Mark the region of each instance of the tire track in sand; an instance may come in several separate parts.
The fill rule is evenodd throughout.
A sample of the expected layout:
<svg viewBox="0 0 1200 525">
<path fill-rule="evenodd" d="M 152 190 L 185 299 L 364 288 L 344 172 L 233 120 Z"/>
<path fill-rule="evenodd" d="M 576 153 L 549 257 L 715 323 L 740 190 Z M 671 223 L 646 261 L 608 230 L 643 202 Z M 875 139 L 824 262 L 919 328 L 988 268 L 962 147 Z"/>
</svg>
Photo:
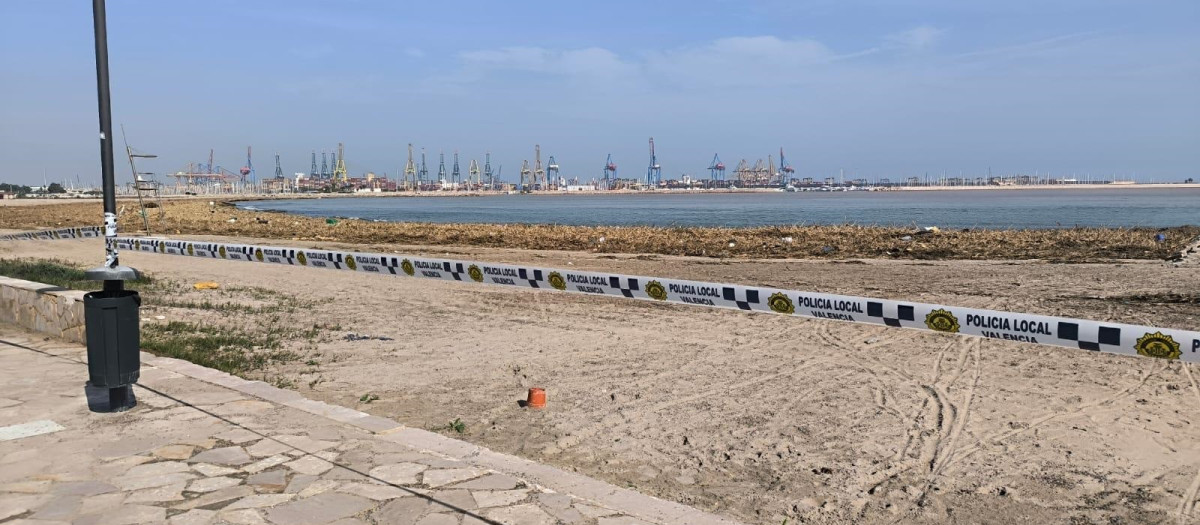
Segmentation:
<svg viewBox="0 0 1200 525">
<path fill-rule="evenodd" d="M 1139 389 L 1147 383 L 1149 379 L 1161 373 L 1166 367 L 1166 361 L 1154 365 L 1132 384 L 1107 397 L 1090 403 L 1078 405 L 1074 409 L 1044 414 L 1028 422 L 1025 426 L 1008 430 L 981 438 L 974 443 L 961 449 L 952 460 L 958 461 L 970 456 L 982 449 L 988 444 L 997 445 L 1008 439 L 1036 429 L 1048 422 L 1062 418 L 1081 414 L 1090 409 L 1109 404 L 1128 396 Z"/>
<path fill-rule="evenodd" d="M 874 493 L 880 486 L 906 472 L 916 469 L 923 472 L 925 480 L 917 501 L 922 502 L 936 479 L 951 463 L 954 453 L 969 420 L 969 412 L 982 371 L 981 356 L 982 340 L 957 337 L 943 346 L 932 363 L 928 380 L 920 380 L 907 370 L 894 368 L 876 359 L 865 362 L 853 347 L 824 326 L 817 330 L 817 335 L 831 346 L 849 351 L 858 366 L 878 385 L 875 396 L 875 404 L 882 407 L 889 394 L 896 397 L 891 387 L 875 370 L 882 369 L 910 384 L 924 394 L 924 399 L 912 413 L 906 416 L 898 410 L 891 411 L 908 422 L 904 443 L 892 458 L 893 465 L 867 478 L 868 493 Z M 911 339 L 904 334 L 881 328 L 884 338 L 867 344 L 885 346 L 890 343 Z M 950 392 L 969 369 L 973 371 L 970 384 L 957 403 Z M 942 366 L 953 348 L 958 350 L 949 371 Z"/>
<path fill-rule="evenodd" d="M 1198 496 L 1200 496 L 1200 470 L 1195 477 L 1187 490 L 1184 494 L 1176 510 L 1176 520 L 1179 525 L 1185 524 L 1190 518 L 1195 517 L 1195 512 L 1197 504 Z M 1183 369 L 1191 385 L 1193 394 L 1196 396 L 1198 403 L 1200 403 L 1200 386 L 1193 375 L 1189 364 L 1180 362 L 1180 365 Z"/>
</svg>

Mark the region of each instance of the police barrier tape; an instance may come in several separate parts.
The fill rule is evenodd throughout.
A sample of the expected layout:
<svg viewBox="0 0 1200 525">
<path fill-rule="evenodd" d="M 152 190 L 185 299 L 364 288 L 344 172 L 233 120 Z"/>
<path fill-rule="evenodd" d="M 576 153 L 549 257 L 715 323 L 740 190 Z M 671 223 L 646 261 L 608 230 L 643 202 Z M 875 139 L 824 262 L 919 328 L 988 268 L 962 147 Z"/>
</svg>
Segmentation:
<svg viewBox="0 0 1200 525">
<path fill-rule="evenodd" d="M 65 239 L 88 238 L 103 237 L 103 227 L 91 226 L 93 227 L 79 227 L 27 232 L 16 234 L 12 234 L 0 235 L 0 241 L 7 240 L 46 240 Z"/>
<path fill-rule="evenodd" d="M 1017 313 L 759 287 L 513 265 L 408 256 L 150 238 L 114 238 L 118 249 L 258 263 L 267 263 L 508 286 L 561 291 L 760 312 L 906 328 L 1131 355 L 1200 362 L 1200 332 Z"/>
</svg>

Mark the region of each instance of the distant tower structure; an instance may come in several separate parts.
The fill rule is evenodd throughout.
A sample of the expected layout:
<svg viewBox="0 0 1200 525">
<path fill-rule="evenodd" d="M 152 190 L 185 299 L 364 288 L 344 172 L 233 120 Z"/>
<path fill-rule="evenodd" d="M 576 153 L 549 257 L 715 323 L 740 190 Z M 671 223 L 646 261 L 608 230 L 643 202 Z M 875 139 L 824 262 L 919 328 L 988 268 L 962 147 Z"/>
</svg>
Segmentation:
<svg viewBox="0 0 1200 525">
<path fill-rule="evenodd" d="M 453 164 L 452 168 L 451 177 L 452 188 L 457 189 L 457 185 L 460 185 L 462 182 L 458 154 L 456 149 L 453 154 Z"/>
<path fill-rule="evenodd" d="M 238 171 L 242 176 L 242 182 L 245 183 L 248 175 L 251 185 L 254 185 L 255 173 L 252 162 L 251 147 L 248 145 L 247 152 L 247 163 Z"/>
<path fill-rule="evenodd" d="M 312 156 L 312 163 L 310 173 L 310 178 L 316 178 L 320 175 L 317 168 L 316 157 L 316 153 L 313 149 Z"/>
<path fill-rule="evenodd" d="M 651 188 L 657 188 L 661 181 L 661 165 L 659 165 L 657 160 L 653 138 L 651 137 L 649 141 L 650 159 L 650 163 L 648 167 L 646 182 Z"/>
<path fill-rule="evenodd" d="M 714 154 L 714 157 L 709 167 L 711 181 L 725 181 L 725 172 L 726 166 L 720 159 L 718 154 Z"/>
<path fill-rule="evenodd" d="M 521 191 L 524 192 L 532 191 L 532 172 L 529 166 L 528 160 L 524 160 L 520 172 L 520 181 Z"/>
<path fill-rule="evenodd" d="M 329 179 L 330 177 L 329 167 L 327 159 L 328 156 L 326 151 L 322 150 L 322 159 L 320 173 L 320 179 Z"/>
<path fill-rule="evenodd" d="M 535 145 L 535 162 L 533 174 L 534 180 L 534 189 L 546 189 L 546 176 L 544 168 L 543 168 L 540 156 L 540 145 Z"/>
<path fill-rule="evenodd" d="M 494 176 L 490 162 L 490 152 L 485 152 L 485 162 L 483 172 L 484 177 L 486 177 L 489 190 L 496 190 Z"/>
<path fill-rule="evenodd" d="M 333 173 L 333 177 L 336 179 L 340 177 L 341 182 L 347 182 L 348 178 L 348 174 L 345 163 L 344 154 L 344 147 L 342 143 L 339 143 L 338 146 L 336 166 Z"/>
<path fill-rule="evenodd" d="M 480 172 L 480 168 L 476 160 L 472 158 L 468 170 L 468 179 L 466 189 L 470 190 L 481 186 Z"/>
<path fill-rule="evenodd" d="M 613 185 L 615 181 L 617 170 L 617 165 L 612 161 L 610 152 L 607 157 L 604 167 L 603 173 L 604 175 L 604 189 L 613 189 Z"/>
<path fill-rule="evenodd" d="M 781 186 L 787 186 L 795 173 L 795 170 L 789 162 L 785 158 L 783 150 L 781 146 L 780 151 L 780 162 Z"/>
<path fill-rule="evenodd" d="M 743 185 L 743 187 L 749 184 L 752 177 L 752 173 L 747 160 L 744 158 L 739 161 L 734 170 L 735 176 L 738 183 Z"/>
<path fill-rule="evenodd" d="M 547 175 L 550 185 L 557 189 L 561 184 L 559 173 L 559 166 L 552 154 L 549 158 L 547 169 Z"/>
<path fill-rule="evenodd" d="M 447 174 L 444 159 L 444 152 L 439 152 L 439 158 L 438 179 L 438 183 L 444 185 L 447 181 Z"/>
<path fill-rule="evenodd" d="M 275 172 L 274 177 L 277 179 L 282 179 L 284 176 L 281 168 L 280 157 L 279 153 L 275 153 Z"/>
<path fill-rule="evenodd" d="M 426 153 L 423 147 L 422 149 L 421 154 L 421 162 L 420 167 L 418 173 L 418 189 L 420 189 L 421 184 L 425 183 L 428 179 L 428 172 L 426 162 Z"/>
<path fill-rule="evenodd" d="M 417 184 L 417 170 L 413 156 L 413 146 L 410 142 L 408 145 L 408 156 L 406 165 L 404 171 L 404 184 L 407 190 L 410 179 L 415 187 Z"/>
</svg>

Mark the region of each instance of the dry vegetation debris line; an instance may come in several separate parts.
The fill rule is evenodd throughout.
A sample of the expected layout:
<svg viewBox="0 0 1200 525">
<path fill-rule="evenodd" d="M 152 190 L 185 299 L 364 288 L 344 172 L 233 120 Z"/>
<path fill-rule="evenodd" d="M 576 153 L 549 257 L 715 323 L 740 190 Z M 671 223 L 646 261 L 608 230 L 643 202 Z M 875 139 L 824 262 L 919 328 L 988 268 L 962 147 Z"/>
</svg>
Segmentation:
<svg viewBox="0 0 1200 525">
<path fill-rule="evenodd" d="M 571 250 L 605 253 L 653 253 L 667 255 L 752 258 L 826 258 L 835 259 L 880 257 L 910 259 L 1036 259 L 1071 262 L 1123 259 L 1176 260 L 1200 234 L 1200 227 L 1189 226 L 1161 229 L 1076 228 L 1047 230 L 967 230 L 917 234 L 906 228 L 863 226 L 788 226 L 745 228 L 677 227 L 597 227 L 542 225 L 386 223 L 344 219 L 331 225 L 323 219 L 268 212 L 239 210 L 226 200 L 211 206 L 208 200 L 181 200 L 166 203 L 166 218 L 155 234 L 195 234 L 356 243 L 385 243 L 474 246 L 501 248 Z M 12 228 L 40 229 L 80 225 L 80 217 L 100 216 L 100 203 L 69 203 L 48 205 L 0 207 L 0 223 Z M 1154 239 L 1157 232 L 1166 235 L 1164 243 Z"/>
</svg>

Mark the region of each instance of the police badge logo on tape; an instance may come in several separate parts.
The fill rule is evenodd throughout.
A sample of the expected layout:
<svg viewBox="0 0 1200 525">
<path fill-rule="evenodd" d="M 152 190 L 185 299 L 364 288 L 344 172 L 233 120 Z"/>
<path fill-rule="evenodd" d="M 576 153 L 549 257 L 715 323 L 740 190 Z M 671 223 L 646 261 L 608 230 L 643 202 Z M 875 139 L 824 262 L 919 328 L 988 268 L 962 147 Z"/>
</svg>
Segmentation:
<svg viewBox="0 0 1200 525">
<path fill-rule="evenodd" d="M 261 248 L 259 248 L 255 250 L 255 254 L 254 254 L 257 261 L 261 262 L 264 260 L 264 256 L 263 252 Z"/>
<path fill-rule="evenodd" d="M 547 278 L 547 280 L 554 289 L 561 290 L 565 290 L 567 286 L 565 280 L 561 274 L 557 272 L 550 272 Z"/>
<path fill-rule="evenodd" d="M 353 255 L 345 255 L 345 264 L 347 268 L 353 271 L 357 271 L 357 263 Z"/>
<path fill-rule="evenodd" d="M 307 258 L 303 251 L 299 251 L 296 258 L 299 263 L 304 266 L 307 266 Z"/>
<path fill-rule="evenodd" d="M 785 293 L 777 292 L 770 296 L 768 300 L 768 304 L 772 311 L 784 314 L 793 314 L 795 311 L 794 305 L 792 301 Z"/>
<path fill-rule="evenodd" d="M 194 248 L 192 244 L 188 242 L 186 250 L 189 256 L 193 256 L 194 254 Z"/>
<path fill-rule="evenodd" d="M 226 247 L 223 245 L 218 247 L 218 252 L 222 259 L 223 258 L 227 258 L 227 251 Z"/>
<path fill-rule="evenodd" d="M 656 300 L 663 301 L 668 298 L 668 293 L 665 287 L 659 282 L 655 280 L 650 280 L 645 286 L 645 290 L 648 296 Z"/>
<path fill-rule="evenodd" d="M 471 279 L 476 282 L 482 282 L 484 278 L 483 273 L 479 266 L 473 264 L 468 267 L 467 272 Z"/>
<path fill-rule="evenodd" d="M 959 333 L 960 327 L 957 317 L 953 315 L 950 311 L 943 309 L 935 309 L 926 316 L 925 323 L 928 328 L 935 331 L 947 333 Z"/>
<path fill-rule="evenodd" d="M 414 276 L 415 270 L 413 263 L 409 259 L 404 259 L 401 263 L 401 268 L 406 275 L 410 276 Z"/>
<path fill-rule="evenodd" d="M 1181 344 L 1175 341 L 1172 336 L 1156 332 L 1152 333 L 1148 332 L 1141 337 L 1139 337 L 1134 347 L 1139 355 L 1164 359 L 1173 360 L 1179 359 L 1181 355 Z"/>
</svg>

